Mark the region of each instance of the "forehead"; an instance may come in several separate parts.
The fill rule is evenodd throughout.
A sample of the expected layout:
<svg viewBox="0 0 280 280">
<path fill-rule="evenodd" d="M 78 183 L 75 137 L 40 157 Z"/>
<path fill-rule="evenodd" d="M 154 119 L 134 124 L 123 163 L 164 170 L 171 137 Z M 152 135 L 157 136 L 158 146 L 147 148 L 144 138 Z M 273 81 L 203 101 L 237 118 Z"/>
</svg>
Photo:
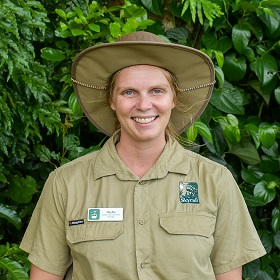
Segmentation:
<svg viewBox="0 0 280 280">
<path fill-rule="evenodd" d="M 130 66 L 123 69 L 119 71 L 116 77 L 116 82 L 120 83 L 123 82 L 127 82 L 131 81 L 136 82 L 144 82 L 142 81 L 149 82 L 156 82 L 156 83 L 160 82 L 169 84 L 167 77 L 167 71 L 159 67 L 150 65 L 133 65 L 135 66 Z"/>
</svg>

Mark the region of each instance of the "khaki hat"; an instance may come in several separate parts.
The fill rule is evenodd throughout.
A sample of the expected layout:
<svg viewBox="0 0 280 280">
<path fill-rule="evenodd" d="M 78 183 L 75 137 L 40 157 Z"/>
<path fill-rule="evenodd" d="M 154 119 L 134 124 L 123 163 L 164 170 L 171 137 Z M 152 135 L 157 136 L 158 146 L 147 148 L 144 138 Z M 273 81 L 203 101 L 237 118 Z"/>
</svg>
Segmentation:
<svg viewBox="0 0 280 280">
<path fill-rule="evenodd" d="M 111 136 L 115 131 L 117 120 L 115 111 L 109 106 L 106 95 L 106 85 L 110 76 L 117 71 L 126 67 L 134 65 L 151 65 L 160 67 L 168 70 L 174 74 L 176 78 L 181 92 L 177 97 L 178 101 L 185 106 L 185 110 L 179 110 L 175 107 L 172 111 L 171 116 L 171 120 L 176 131 L 180 134 L 195 121 L 199 118 L 209 101 L 215 81 L 215 73 L 213 64 L 211 60 L 207 55 L 196 49 L 181 45 L 165 42 L 158 36 L 148 32 L 139 31 L 122 36 L 116 42 L 99 44 L 88 48 L 78 54 L 74 61 L 72 68 L 72 79 L 77 97 L 82 108 L 85 114 L 92 123 L 106 135 Z"/>
</svg>

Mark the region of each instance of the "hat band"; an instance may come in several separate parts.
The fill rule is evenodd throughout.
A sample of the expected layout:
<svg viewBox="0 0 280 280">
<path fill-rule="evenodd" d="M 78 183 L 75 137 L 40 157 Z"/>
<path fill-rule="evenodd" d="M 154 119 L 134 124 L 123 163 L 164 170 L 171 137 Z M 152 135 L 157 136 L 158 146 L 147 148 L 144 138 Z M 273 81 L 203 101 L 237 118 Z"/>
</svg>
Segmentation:
<svg viewBox="0 0 280 280">
<path fill-rule="evenodd" d="M 212 82 L 208 83 L 192 87 L 183 89 L 178 88 L 178 90 L 182 92 L 195 90 L 198 89 L 214 85 L 216 81 L 215 80 Z M 98 90 L 107 89 L 107 87 L 103 86 L 97 86 L 84 83 L 78 81 L 72 78 L 71 79 L 73 82 L 82 86 L 94 89 L 100 89 Z"/>
</svg>

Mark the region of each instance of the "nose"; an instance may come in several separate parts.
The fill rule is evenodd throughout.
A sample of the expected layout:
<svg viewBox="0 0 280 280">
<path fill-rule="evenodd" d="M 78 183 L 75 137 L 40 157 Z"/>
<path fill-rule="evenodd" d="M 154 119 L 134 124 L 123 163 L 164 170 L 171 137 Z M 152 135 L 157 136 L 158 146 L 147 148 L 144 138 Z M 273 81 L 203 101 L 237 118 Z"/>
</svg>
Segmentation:
<svg viewBox="0 0 280 280">
<path fill-rule="evenodd" d="M 151 98 L 148 94 L 144 93 L 143 95 L 142 93 L 138 95 L 136 105 L 136 109 L 143 111 L 145 111 L 149 110 L 152 106 Z"/>
</svg>

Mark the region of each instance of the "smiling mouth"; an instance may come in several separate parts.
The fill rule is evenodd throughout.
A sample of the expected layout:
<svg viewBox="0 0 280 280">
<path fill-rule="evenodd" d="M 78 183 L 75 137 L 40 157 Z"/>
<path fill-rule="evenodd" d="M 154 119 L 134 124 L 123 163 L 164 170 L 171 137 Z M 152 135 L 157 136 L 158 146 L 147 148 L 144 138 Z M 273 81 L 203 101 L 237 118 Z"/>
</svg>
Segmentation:
<svg viewBox="0 0 280 280">
<path fill-rule="evenodd" d="M 140 118 L 134 117 L 136 118 L 131 118 L 138 123 L 145 124 L 153 122 L 157 117 L 142 118 Z"/>
</svg>

